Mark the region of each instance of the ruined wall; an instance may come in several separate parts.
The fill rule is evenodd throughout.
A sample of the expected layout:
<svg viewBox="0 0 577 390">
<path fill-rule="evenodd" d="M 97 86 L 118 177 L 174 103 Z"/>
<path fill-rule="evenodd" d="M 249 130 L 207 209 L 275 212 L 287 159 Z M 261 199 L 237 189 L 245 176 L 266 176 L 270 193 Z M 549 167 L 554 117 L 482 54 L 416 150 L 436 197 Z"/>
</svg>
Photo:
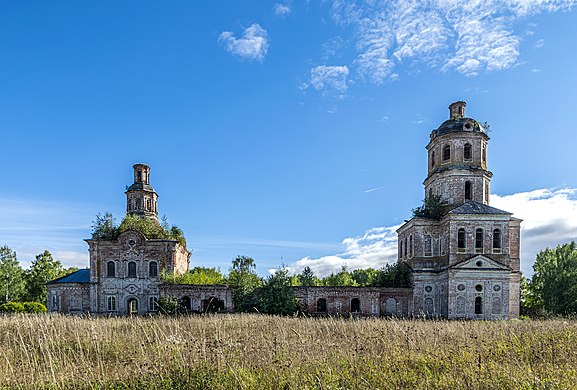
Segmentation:
<svg viewBox="0 0 577 390">
<path fill-rule="evenodd" d="M 49 312 L 57 312 L 69 314 L 80 314 L 90 312 L 90 301 L 89 297 L 90 293 L 90 285 L 86 283 L 63 283 L 61 284 L 47 284 L 47 307 Z"/>
<path fill-rule="evenodd" d="M 160 292 L 161 296 L 165 295 L 175 297 L 189 310 L 193 312 L 205 312 L 209 304 L 216 308 L 221 301 L 223 310 L 213 310 L 216 311 L 233 312 L 234 308 L 232 289 L 225 285 L 178 285 L 164 284 L 160 286 Z"/>
</svg>

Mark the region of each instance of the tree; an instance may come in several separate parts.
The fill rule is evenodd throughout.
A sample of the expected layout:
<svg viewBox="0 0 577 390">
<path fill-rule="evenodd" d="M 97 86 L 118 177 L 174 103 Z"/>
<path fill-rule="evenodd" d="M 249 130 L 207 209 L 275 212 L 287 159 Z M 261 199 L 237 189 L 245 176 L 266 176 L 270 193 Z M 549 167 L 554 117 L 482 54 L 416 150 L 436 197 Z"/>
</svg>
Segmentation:
<svg viewBox="0 0 577 390">
<path fill-rule="evenodd" d="M 380 271 L 372 268 L 368 268 L 364 269 L 357 269 L 352 271 L 351 274 L 352 279 L 360 286 L 377 286 L 379 281 Z"/>
<path fill-rule="evenodd" d="M 60 261 L 55 260 L 49 251 L 45 250 L 44 252 L 36 256 L 36 259 L 33 261 L 30 269 L 26 271 L 26 288 L 28 296 L 27 301 L 34 301 L 43 303 L 46 302 L 46 282 L 47 282 L 67 274 Z"/>
<path fill-rule="evenodd" d="M 15 252 L 11 250 L 8 246 L 0 247 L 0 296 L 4 299 L 0 299 L 0 301 L 19 301 L 23 298 L 25 290 L 24 272 L 20 266 Z"/>
<path fill-rule="evenodd" d="M 112 213 L 107 212 L 103 215 L 98 213 L 95 220 L 92 225 L 92 239 L 110 240 L 115 239 L 118 235 L 118 227 Z"/>
<path fill-rule="evenodd" d="M 325 286 L 358 286 L 358 283 L 353 279 L 351 275 L 347 270 L 347 265 L 343 265 L 340 272 L 336 274 L 332 273 L 328 276 L 322 279 L 321 283 Z"/>
<path fill-rule="evenodd" d="M 259 289 L 257 295 L 257 307 L 260 312 L 270 314 L 286 315 L 293 314 L 298 310 L 298 302 L 295 297 L 293 289 L 291 287 L 291 278 L 288 274 L 288 269 L 282 265 L 275 273 L 267 278 L 262 288 Z"/>
<path fill-rule="evenodd" d="M 379 274 L 376 280 L 376 285 L 381 287 L 400 288 L 406 288 L 411 286 L 409 267 L 404 263 L 399 263 L 387 264 L 379 270 Z"/>
<path fill-rule="evenodd" d="M 186 273 L 180 274 L 175 273 L 168 275 L 163 275 L 164 281 L 171 284 L 180 284 L 203 285 L 207 285 L 222 284 L 226 282 L 219 268 L 196 267 Z"/>
<path fill-rule="evenodd" d="M 560 245 L 553 249 L 548 248 L 538 253 L 533 268 L 534 273 L 529 286 L 529 291 L 528 298 L 533 309 L 542 309 L 551 314 L 566 315 L 577 313 L 577 245 L 574 241 L 572 243 Z"/>
<path fill-rule="evenodd" d="M 246 311 L 251 310 L 254 304 L 252 300 L 252 294 L 254 290 L 262 285 L 262 281 L 255 272 L 256 266 L 252 258 L 244 256 L 237 256 L 233 261 L 227 280 L 228 284 L 233 288 L 233 298 L 236 311 Z"/>
<path fill-rule="evenodd" d="M 442 217 L 447 203 L 443 200 L 441 196 L 437 195 L 433 195 L 428 197 L 423 201 L 423 205 L 412 210 L 413 216 L 416 217 L 434 219 L 438 220 Z"/>
<path fill-rule="evenodd" d="M 297 275 L 297 278 L 300 285 L 305 286 L 317 286 L 320 284 L 320 280 L 317 278 L 312 270 L 309 266 L 306 266 L 301 273 Z"/>
</svg>

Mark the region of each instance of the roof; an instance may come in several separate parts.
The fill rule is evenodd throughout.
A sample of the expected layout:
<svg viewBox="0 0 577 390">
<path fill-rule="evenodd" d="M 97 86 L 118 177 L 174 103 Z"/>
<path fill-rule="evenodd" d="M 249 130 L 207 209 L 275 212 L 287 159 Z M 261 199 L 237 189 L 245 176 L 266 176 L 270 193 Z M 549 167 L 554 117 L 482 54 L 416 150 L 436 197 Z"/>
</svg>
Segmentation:
<svg viewBox="0 0 577 390">
<path fill-rule="evenodd" d="M 150 184 L 148 184 L 140 182 L 136 182 L 138 183 L 134 183 L 129 187 L 128 187 L 126 191 L 137 190 L 143 190 L 151 192 L 156 192 Z"/>
<path fill-rule="evenodd" d="M 48 282 L 46 284 L 67 283 L 90 283 L 90 269 L 80 269 L 80 270 Z"/>
<path fill-rule="evenodd" d="M 469 118 L 458 118 L 447 120 L 440 125 L 435 131 L 437 136 L 439 136 L 447 133 L 456 132 L 468 131 L 479 132 L 484 133 L 483 129 L 477 121 L 473 119 Z"/>
<path fill-rule="evenodd" d="M 475 201 L 468 201 L 463 204 L 450 211 L 449 210 L 449 214 L 491 214 L 512 215 L 512 213 L 492 207 L 488 205 Z"/>
</svg>

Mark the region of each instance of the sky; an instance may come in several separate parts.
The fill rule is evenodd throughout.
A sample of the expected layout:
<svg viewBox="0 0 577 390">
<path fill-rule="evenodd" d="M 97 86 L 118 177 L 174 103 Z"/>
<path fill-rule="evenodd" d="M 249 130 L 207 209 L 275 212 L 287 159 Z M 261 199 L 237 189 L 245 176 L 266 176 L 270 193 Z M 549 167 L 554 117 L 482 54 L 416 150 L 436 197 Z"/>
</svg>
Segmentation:
<svg viewBox="0 0 577 390">
<path fill-rule="evenodd" d="M 448 104 L 462 99 L 467 102 L 467 116 L 490 124 L 488 164 L 493 174 L 491 204 L 523 219 L 521 268 L 530 277 L 537 252 L 577 238 L 577 174 L 575 159 L 577 83 L 577 0 L 391 1 L 362 0 L 222 1 L 102 1 L 0 2 L 0 244 L 14 249 L 25 268 L 45 248 L 66 266 L 88 267 L 87 243 L 96 214 L 111 211 L 119 222 L 125 214 L 125 188 L 132 183 L 132 164 L 145 163 L 151 166 L 151 183 L 159 195 L 159 213 L 184 230 L 191 253 L 191 266 L 218 267 L 226 273 L 237 254 L 253 257 L 262 276 L 283 263 L 296 273 L 308 265 L 320 276 L 342 268 L 379 267 L 396 260 L 396 229 L 424 199 L 422 183 L 426 175 L 426 146 L 430 132 L 448 118 Z"/>
</svg>

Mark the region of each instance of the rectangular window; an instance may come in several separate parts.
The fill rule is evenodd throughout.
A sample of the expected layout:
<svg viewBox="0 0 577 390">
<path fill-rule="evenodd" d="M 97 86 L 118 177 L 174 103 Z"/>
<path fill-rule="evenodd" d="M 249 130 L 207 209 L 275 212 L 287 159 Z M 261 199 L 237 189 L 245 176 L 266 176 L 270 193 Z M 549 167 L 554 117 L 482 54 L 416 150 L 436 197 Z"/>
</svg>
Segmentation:
<svg viewBox="0 0 577 390">
<path fill-rule="evenodd" d="M 426 235 L 424 239 L 424 256 L 428 257 L 432 256 L 432 239 L 430 235 Z"/>
<path fill-rule="evenodd" d="M 108 296 L 107 299 L 107 310 L 110 312 L 116 311 L 117 309 L 116 301 L 116 297 L 114 296 Z"/>
<path fill-rule="evenodd" d="M 158 299 L 156 296 L 153 296 L 149 297 L 149 311 L 154 312 L 156 312 L 158 309 Z"/>
</svg>

